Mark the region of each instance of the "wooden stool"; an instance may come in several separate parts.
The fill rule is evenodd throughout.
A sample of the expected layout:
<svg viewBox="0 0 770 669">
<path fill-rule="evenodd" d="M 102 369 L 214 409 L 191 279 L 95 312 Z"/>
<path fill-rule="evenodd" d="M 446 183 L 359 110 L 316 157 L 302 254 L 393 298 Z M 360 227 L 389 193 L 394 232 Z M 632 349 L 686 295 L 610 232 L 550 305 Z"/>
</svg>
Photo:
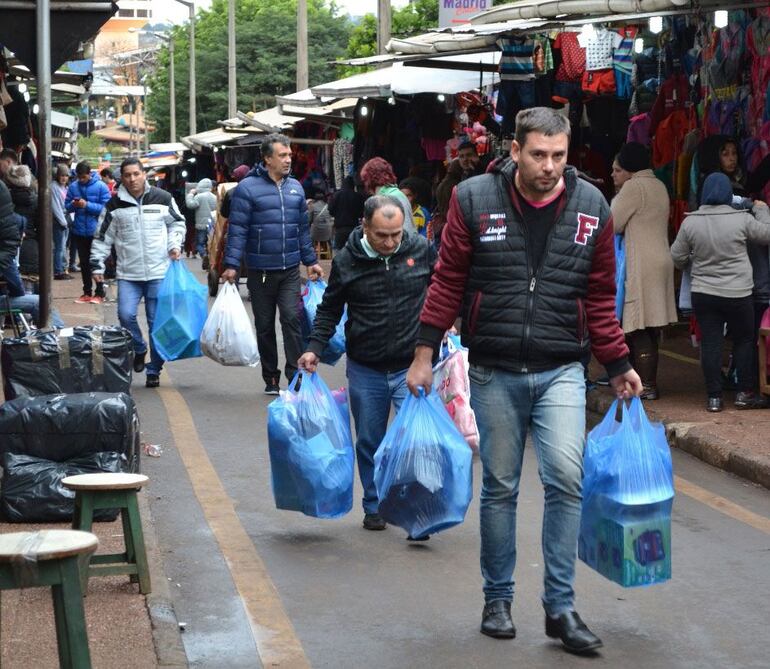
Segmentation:
<svg viewBox="0 0 770 669">
<path fill-rule="evenodd" d="M 97 549 L 98 538 L 91 533 L 69 530 L 42 530 L 38 532 L 19 532 L 0 535 L 0 590 L 51 586 L 53 602 L 60 667 L 67 669 L 90 669 L 91 664 L 81 586 L 79 560 L 85 559 Z"/>
<path fill-rule="evenodd" d="M 118 575 L 125 574 L 130 575 L 132 582 L 138 582 L 141 594 L 147 594 L 151 592 L 150 578 L 136 493 L 150 480 L 145 475 L 125 473 L 96 473 L 71 476 L 63 479 L 62 484 L 76 493 L 74 514 L 72 528 L 88 531 L 92 528 L 94 510 L 119 508 L 121 513 L 125 548 L 125 553 L 98 555 L 92 556 L 89 567 L 83 569 L 82 578 L 84 595 L 87 590 L 87 583 L 90 576 Z"/>
<path fill-rule="evenodd" d="M 319 241 L 315 243 L 315 247 L 316 253 L 319 259 L 332 259 L 333 255 L 332 247 L 330 239 L 323 241 Z"/>
</svg>

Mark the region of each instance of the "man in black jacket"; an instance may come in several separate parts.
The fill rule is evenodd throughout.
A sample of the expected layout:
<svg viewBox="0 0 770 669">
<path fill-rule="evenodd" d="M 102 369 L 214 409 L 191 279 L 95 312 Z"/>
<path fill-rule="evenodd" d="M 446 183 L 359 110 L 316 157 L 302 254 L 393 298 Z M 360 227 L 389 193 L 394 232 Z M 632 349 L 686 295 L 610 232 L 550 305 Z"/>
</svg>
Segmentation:
<svg viewBox="0 0 770 669">
<path fill-rule="evenodd" d="M 353 229 L 358 226 L 363 213 L 365 198 L 363 194 L 356 191 L 353 176 L 348 176 L 344 180 L 342 189 L 333 194 L 328 208 L 329 212 L 334 219 L 334 240 L 336 249 L 342 249 Z"/>
<path fill-rule="evenodd" d="M 17 215 L 15 214 L 10 192 L 4 183 L 0 179 L 0 274 L 4 272 L 11 264 L 14 260 L 20 241 L 20 230 Z"/>
<path fill-rule="evenodd" d="M 405 379 L 419 331 L 419 315 L 426 294 L 434 258 L 426 240 L 418 234 L 404 231 L 404 212 L 399 201 L 389 196 L 373 196 L 367 200 L 364 209 L 364 225 L 351 233 L 344 248 L 334 257 L 328 285 L 315 319 L 308 349 L 298 361 L 298 368 L 311 372 L 315 371 L 321 354 L 332 336 L 347 303 L 346 345 L 350 403 L 356 427 L 356 452 L 363 489 L 364 529 L 383 530 L 387 526 L 377 512 L 378 502 L 374 480 L 374 454 L 385 434 L 391 405 L 398 410 L 407 392 Z"/>
</svg>

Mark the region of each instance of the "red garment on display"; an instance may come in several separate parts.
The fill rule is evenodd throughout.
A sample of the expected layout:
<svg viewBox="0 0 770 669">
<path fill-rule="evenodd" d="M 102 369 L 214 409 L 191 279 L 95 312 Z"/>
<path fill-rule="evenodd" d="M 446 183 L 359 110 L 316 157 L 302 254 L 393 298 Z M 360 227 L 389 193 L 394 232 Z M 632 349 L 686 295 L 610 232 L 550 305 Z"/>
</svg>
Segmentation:
<svg viewBox="0 0 770 669">
<path fill-rule="evenodd" d="M 652 134 L 655 134 L 659 123 L 677 109 L 685 109 L 689 104 L 689 83 L 686 75 L 682 74 L 674 74 L 663 82 L 651 112 L 651 125 L 650 130 Z"/>
<path fill-rule="evenodd" d="M 685 137 L 693 127 L 690 112 L 679 108 L 662 120 L 658 127 L 653 140 L 653 154 L 652 159 L 653 167 L 658 168 L 674 161 L 681 154 Z"/>
<path fill-rule="evenodd" d="M 555 77 L 557 81 L 574 82 L 580 82 L 586 67 L 586 50 L 578 43 L 578 33 L 570 32 L 560 32 L 556 39 L 552 48 L 561 50 L 562 60 Z"/>
</svg>

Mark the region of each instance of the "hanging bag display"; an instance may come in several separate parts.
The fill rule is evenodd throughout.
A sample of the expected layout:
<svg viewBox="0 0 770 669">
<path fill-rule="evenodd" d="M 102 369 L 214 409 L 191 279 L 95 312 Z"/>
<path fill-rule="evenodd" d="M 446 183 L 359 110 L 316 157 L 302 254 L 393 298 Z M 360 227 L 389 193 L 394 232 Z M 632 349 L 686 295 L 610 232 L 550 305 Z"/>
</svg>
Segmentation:
<svg viewBox="0 0 770 669">
<path fill-rule="evenodd" d="M 649 423 L 640 400 L 635 397 L 627 407 L 623 402 L 621 422 L 616 422 L 617 400 L 613 403 L 603 421 L 589 433 L 584 458 L 583 500 L 578 552 L 580 559 L 607 578 L 625 587 L 644 586 L 663 582 L 671 578 L 671 511 L 674 494 L 671 456 L 663 425 Z"/>
<path fill-rule="evenodd" d="M 320 279 L 308 281 L 305 286 L 302 293 L 306 339 L 308 339 L 314 323 L 317 310 L 323 299 L 323 295 L 327 287 L 327 283 Z M 345 324 L 347 320 L 347 310 L 346 307 L 334 333 L 320 357 L 320 362 L 334 366 L 345 352 Z"/>
<path fill-rule="evenodd" d="M 450 418 L 438 393 L 431 393 L 426 396 L 421 388 L 419 397 L 408 394 L 376 453 L 374 478 L 379 501 L 379 514 L 388 522 L 405 529 L 410 537 L 419 539 L 462 523 L 472 497 L 472 452 Z"/>
<path fill-rule="evenodd" d="M 159 289 L 155 318 L 151 335 L 158 354 L 167 361 L 201 356 L 200 338 L 207 315 L 207 288 L 197 281 L 183 261 L 172 261 Z"/>
<path fill-rule="evenodd" d="M 201 348 L 204 355 L 225 366 L 257 366 L 260 360 L 256 340 L 249 317 L 236 285 L 230 282 L 226 282 L 217 297 L 205 322 L 201 336 Z"/>
<path fill-rule="evenodd" d="M 298 372 L 285 391 L 268 406 L 268 439 L 272 485 L 276 508 L 301 512 L 309 516 L 323 518 L 335 518 L 350 512 L 353 502 L 354 454 L 346 398 L 337 391 L 334 396 L 317 373 Z"/>
</svg>

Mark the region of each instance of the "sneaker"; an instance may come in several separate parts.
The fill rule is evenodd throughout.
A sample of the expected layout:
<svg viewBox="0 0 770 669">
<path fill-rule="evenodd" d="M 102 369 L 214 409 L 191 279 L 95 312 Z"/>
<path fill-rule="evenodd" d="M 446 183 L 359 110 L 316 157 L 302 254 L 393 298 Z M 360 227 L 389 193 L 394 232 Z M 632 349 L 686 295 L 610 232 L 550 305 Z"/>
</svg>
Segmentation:
<svg viewBox="0 0 770 669">
<path fill-rule="evenodd" d="M 707 405 L 707 411 L 712 413 L 721 412 L 723 409 L 723 401 L 721 397 L 712 397 L 708 398 Z"/>
<path fill-rule="evenodd" d="M 90 304 L 92 301 L 93 297 L 89 295 L 82 295 L 78 298 L 74 300 L 75 303 L 80 304 Z"/>
<path fill-rule="evenodd" d="M 210 264 L 208 255 L 202 257 L 202 270 L 205 271 L 209 269 L 210 268 Z"/>
<path fill-rule="evenodd" d="M 90 299 L 91 304 L 102 304 L 105 300 L 106 299 L 102 296 L 95 296 Z"/>
<path fill-rule="evenodd" d="M 145 386 L 148 388 L 157 388 L 160 384 L 159 379 L 159 375 L 155 374 L 146 374 L 146 381 Z"/>
<path fill-rule="evenodd" d="M 423 535 L 416 537 L 414 537 L 410 535 L 407 536 L 407 541 L 412 542 L 424 542 L 429 540 L 430 539 L 430 535 Z"/>
<path fill-rule="evenodd" d="M 385 521 L 378 513 L 366 513 L 364 517 L 362 525 L 364 529 L 372 531 L 379 531 L 384 530 L 388 527 Z"/>
<path fill-rule="evenodd" d="M 69 271 L 72 272 L 76 272 L 80 271 L 80 268 L 76 265 L 70 265 L 69 267 Z"/>
<path fill-rule="evenodd" d="M 264 393 L 267 395 L 278 395 L 280 390 L 279 384 L 278 383 L 278 379 L 273 378 L 266 382 Z"/>
<path fill-rule="evenodd" d="M 146 350 L 139 353 L 135 353 L 133 368 L 134 372 L 141 373 L 145 368 L 145 363 L 147 351 Z"/>
<path fill-rule="evenodd" d="M 58 273 L 54 274 L 54 279 L 57 280 L 72 280 L 73 277 L 71 276 L 67 273 L 61 272 L 63 273 Z"/>
<path fill-rule="evenodd" d="M 746 409 L 764 409 L 769 407 L 768 399 L 759 393 L 751 392 L 737 392 L 734 404 L 737 409 L 745 410 Z"/>
</svg>

